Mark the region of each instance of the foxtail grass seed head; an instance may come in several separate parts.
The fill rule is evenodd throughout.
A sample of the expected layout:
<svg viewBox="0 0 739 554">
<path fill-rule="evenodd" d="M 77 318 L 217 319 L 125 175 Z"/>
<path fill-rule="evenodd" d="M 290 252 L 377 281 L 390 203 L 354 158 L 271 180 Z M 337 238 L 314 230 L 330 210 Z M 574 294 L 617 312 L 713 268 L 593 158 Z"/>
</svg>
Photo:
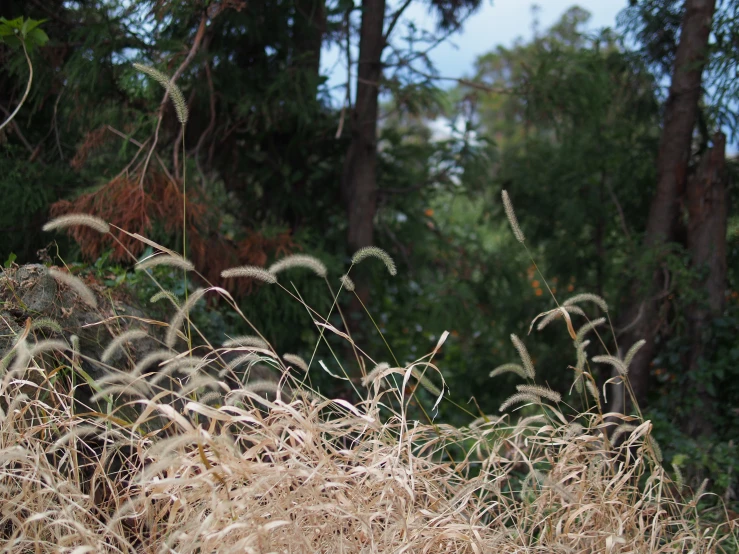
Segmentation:
<svg viewBox="0 0 739 554">
<path fill-rule="evenodd" d="M 561 308 L 556 308 L 550 311 L 541 319 L 537 325 L 537 330 L 540 331 L 544 329 L 550 323 L 555 320 L 563 317 L 563 310 L 570 314 L 585 315 L 582 309 L 576 306 L 570 306 L 566 307 L 562 306 Z"/>
<path fill-rule="evenodd" d="M 640 349 L 646 344 L 646 340 L 642 339 L 633 344 L 632 346 L 626 354 L 623 361 L 624 365 L 628 368 L 632 363 L 634 358 Z"/>
<path fill-rule="evenodd" d="M 276 395 L 279 393 L 280 389 L 274 381 L 263 379 L 249 381 L 243 388 L 243 389 L 261 396 L 265 394 Z"/>
<path fill-rule="evenodd" d="M 36 330 L 41 329 L 53 332 L 54 333 L 61 334 L 63 330 L 60 324 L 54 320 L 50 318 L 46 317 L 42 317 L 33 321 L 31 325 L 31 330 Z"/>
<path fill-rule="evenodd" d="M 282 356 L 284 361 L 301 370 L 304 372 L 308 372 L 309 369 L 307 364 L 304 359 L 299 356 L 294 354 L 287 353 Z"/>
<path fill-rule="evenodd" d="M 138 376 L 146 369 L 158 370 L 160 363 L 170 360 L 177 355 L 175 352 L 164 349 L 160 349 L 149 354 L 139 361 L 134 368 L 132 375 Z"/>
<path fill-rule="evenodd" d="M 194 271 L 194 265 L 188 260 L 180 256 L 175 256 L 167 254 L 162 254 L 158 255 L 152 256 L 136 264 L 136 270 L 143 270 L 159 266 L 175 267 L 187 271 Z"/>
<path fill-rule="evenodd" d="M 705 493 L 709 479 L 710 478 L 705 478 L 702 482 L 695 494 L 693 500 L 691 501 L 691 505 L 696 505 L 701 498 Z"/>
<path fill-rule="evenodd" d="M 222 271 L 221 276 L 223 278 L 235 278 L 239 277 L 244 278 L 253 278 L 269 284 L 273 284 L 277 283 L 277 279 L 275 275 L 262 268 L 254 266 L 243 266 L 232 268 Z"/>
<path fill-rule="evenodd" d="M 608 306 L 606 301 L 601 297 L 595 294 L 589 293 L 581 293 L 570 298 L 563 302 L 562 305 L 564 307 L 571 306 L 583 302 L 590 302 L 596 304 L 604 313 L 608 313 Z"/>
<path fill-rule="evenodd" d="M 523 367 L 528 378 L 533 380 L 535 377 L 535 371 L 534 367 L 533 362 L 524 344 L 515 334 L 511 334 L 510 338 L 514 346 L 518 352 L 523 364 Z"/>
<path fill-rule="evenodd" d="M 565 432 L 564 434 L 565 438 L 572 438 L 581 436 L 585 434 L 585 430 L 584 426 L 576 422 L 573 422 L 566 426 L 564 430 Z"/>
<path fill-rule="evenodd" d="M 621 437 L 626 434 L 629 434 L 636 429 L 636 425 L 626 423 L 622 423 L 616 427 L 611 437 L 611 444 L 618 444 Z"/>
<path fill-rule="evenodd" d="M 229 371 L 233 371 L 243 364 L 250 364 L 250 366 L 258 362 L 262 361 L 263 358 L 253 353 L 248 353 L 236 357 L 229 362 L 226 368 Z"/>
<path fill-rule="evenodd" d="M 102 234 L 108 233 L 110 229 L 108 223 L 98 217 L 87 214 L 67 214 L 56 218 L 46 223 L 42 229 L 45 231 L 59 230 L 74 226 L 86 226 Z"/>
<path fill-rule="evenodd" d="M 180 306 L 179 301 L 174 293 L 168 290 L 162 290 L 153 295 L 150 299 L 150 303 L 155 303 L 164 298 L 168 299 L 172 303 L 174 307 L 179 308 Z"/>
<path fill-rule="evenodd" d="M 582 394 L 583 392 L 583 376 L 582 372 L 576 372 L 575 378 L 573 382 L 573 387 L 574 387 L 577 394 Z"/>
<path fill-rule="evenodd" d="M 578 394 L 582 393 L 583 389 L 582 388 L 583 374 L 588 355 L 587 354 L 586 348 L 590 343 L 589 339 L 578 344 L 576 350 L 577 356 L 577 360 L 575 368 L 575 379 L 574 384 Z"/>
<path fill-rule="evenodd" d="M 418 370 L 414 368 L 412 371 L 412 375 L 416 378 L 420 386 L 430 393 L 433 396 L 438 397 L 441 393 L 441 389 L 440 389 L 424 375 Z"/>
<path fill-rule="evenodd" d="M 624 362 L 616 357 L 609 355 L 600 355 L 592 358 L 593 362 L 607 364 L 613 366 L 616 370 L 622 377 L 628 375 L 628 367 L 624 363 Z"/>
<path fill-rule="evenodd" d="M 588 358 L 586 347 L 590 344 L 590 340 L 587 340 L 580 343 L 577 348 L 577 358 L 576 369 L 580 372 L 584 371 L 586 362 Z"/>
<path fill-rule="evenodd" d="M 551 401 L 558 404 L 561 400 L 561 394 L 546 387 L 541 386 L 537 385 L 517 385 L 516 387 L 519 392 L 531 394 L 536 395 L 540 397 Z"/>
<path fill-rule="evenodd" d="M 183 94 L 180 89 L 167 75 L 152 67 L 137 63 L 133 63 L 133 67 L 139 71 L 148 75 L 157 81 L 169 94 L 175 107 L 178 119 L 182 125 L 186 124 L 189 115 L 187 105 Z"/>
<path fill-rule="evenodd" d="M 675 463 L 671 463 L 672 467 L 675 474 L 675 479 L 674 481 L 679 493 L 683 493 L 682 492 L 684 485 L 684 478 L 681 470 L 679 465 Z"/>
<path fill-rule="evenodd" d="M 505 211 L 515 237 L 519 242 L 524 243 L 525 241 L 525 236 L 521 230 L 508 194 L 506 190 L 503 190 L 501 194 Z"/>
<path fill-rule="evenodd" d="M 268 268 L 268 272 L 275 275 L 283 271 L 295 268 L 304 268 L 310 270 L 320 277 L 325 278 L 327 275 L 327 268 L 321 261 L 314 257 L 307 255 L 296 254 L 282 258 L 273 264 Z"/>
<path fill-rule="evenodd" d="M 528 374 L 522 365 L 513 363 L 509 363 L 498 366 L 490 372 L 489 377 L 492 378 L 505 373 L 514 373 L 519 376 L 525 379 L 528 378 Z"/>
<path fill-rule="evenodd" d="M 254 335 L 244 335 L 230 338 L 222 343 L 223 347 L 228 348 L 249 347 L 253 347 L 268 350 L 270 345 L 262 338 Z"/>
<path fill-rule="evenodd" d="M 353 281 L 349 276 L 348 274 L 344 274 L 340 279 L 340 281 L 342 285 L 347 291 L 352 292 L 355 290 L 355 285 Z"/>
<path fill-rule="evenodd" d="M 504 401 L 500 406 L 499 411 L 503 412 L 509 407 L 515 404 L 526 402 L 536 404 L 541 404 L 541 397 L 537 395 L 532 394 L 523 392 L 518 393 L 514 394 Z"/>
<path fill-rule="evenodd" d="M 653 436 L 649 435 L 647 438 L 647 443 L 652 450 L 657 462 L 662 463 L 663 461 L 663 455 L 662 450 L 657 440 Z"/>
<path fill-rule="evenodd" d="M 31 359 L 29 346 L 26 340 L 21 340 L 16 346 L 15 350 L 10 352 L 10 354 L 15 356 L 11 369 L 11 373 L 21 373 L 26 370 Z M 4 357 L 4 362 L 6 362 Z"/>
<path fill-rule="evenodd" d="M 29 349 L 29 354 L 31 358 L 43 353 L 55 350 L 60 351 L 66 351 L 70 349 L 68 345 L 65 342 L 58 340 L 51 339 L 38 342 Z"/>
<path fill-rule="evenodd" d="M 575 345 L 579 348 L 579 345 L 583 343 L 584 336 L 590 331 L 606 322 L 606 318 L 600 318 L 586 322 L 580 327 L 577 332 L 575 341 Z"/>
<path fill-rule="evenodd" d="M 167 347 L 171 348 L 175 345 L 177 338 L 177 333 L 188 316 L 189 318 L 189 312 L 198 300 L 205 294 L 206 290 L 201 288 L 193 292 L 189 297 L 187 301 L 175 315 L 170 322 L 170 326 L 166 334 L 165 343 Z"/>
<path fill-rule="evenodd" d="M 385 251 L 377 247 L 370 246 L 361 248 L 352 256 L 352 264 L 356 265 L 368 257 L 372 257 L 380 259 L 384 263 L 387 268 L 389 273 L 393 276 L 397 275 L 397 271 L 395 263 L 389 254 Z"/>
<path fill-rule="evenodd" d="M 385 362 L 381 362 L 376 365 L 366 376 L 362 378 L 362 386 L 366 387 L 373 383 L 379 374 L 383 373 L 390 368 L 389 364 Z"/>
<path fill-rule="evenodd" d="M 199 404 L 207 405 L 216 406 L 221 404 L 223 399 L 222 394 L 217 391 L 212 391 L 201 395 L 198 399 Z"/>
<path fill-rule="evenodd" d="M 185 375 L 194 375 L 207 364 L 207 361 L 202 359 L 184 357 L 182 358 L 176 358 L 167 362 L 164 366 L 169 374 L 178 373 Z"/>
<path fill-rule="evenodd" d="M 146 331 L 139 329 L 131 329 L 119 335 L 112 340 L 101 355 L 101 361 L 106 364 L 110 362 L 116 351 L 126 343 L 142 339 L 148 337 L 148 335 Z"/>
<path fill-rule="evenodd" d="M 58 282 L 69 287 L 76 292 L 82 301 L 92 308 L 97 308 L 97 301 L 94 294 L 84 283 L 81 279 L 68 273 L 61 271 L 51 266 L 48 271 L 51 276 Z"/>
<path fill-rule="evenodd" d="M 589 379 L 585 379 L 585 385 L 588 391 L 596 402 L 600 405 L 600 399 L 599 392 L 597 387 L 593 381 Z"/>
</svg>

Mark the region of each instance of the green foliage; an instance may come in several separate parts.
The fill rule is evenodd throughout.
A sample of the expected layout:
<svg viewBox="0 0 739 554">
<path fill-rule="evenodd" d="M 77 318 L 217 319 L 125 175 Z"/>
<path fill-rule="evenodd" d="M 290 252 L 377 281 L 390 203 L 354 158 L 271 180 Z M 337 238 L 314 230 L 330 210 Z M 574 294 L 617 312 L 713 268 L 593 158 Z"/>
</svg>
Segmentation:
<svg viewBox="0 0 739 554">
<path fill-rule="evenodd" d="M 37 232 L 46 220 L 48 207 L 51 203 L 72 187 L 74 176 L 71 171 L 64 168 L 52 171 L 35 164 L 28 163 L 25 158 L 26 154 L 20 145 L 6 144 L 0 146 L 0 193 L 7 208 L 0 212 L 0 231 L 4 238 L 0 246 L 0 258 L 6 258 L 14 251 L 22 263 L 28 261 L 28 253 L 34 253 L 48 243 L 48 236 L 44 237 Z"/>
<path fill-rule="evenodd" d="M 654 170 L 659 134 L 659 108 L 655 95 L 655 83 L 639 60 L 618 48 L 617 36 L 607 33 L 588 38 L 580 29 L 589 17 L 586 11 L 574 9 L 566 13 L 558 24 L 529 44 L 520 42 L 510 49 L 501 48 L 478 59 L 476 80 L 499 92 L 457 91 L 461 113 L 478 120 L 477 136 L 498 146 L 493 167 L 488 166 L 485 187 L 476 194 L 438 194 L 434 219 L 449 240 L 444 249 L 459 249 L 465 255 L 450 266 L 470 269 L 465 278 L 452 277 L 460 317 L 470 324 L 461 364 L 472 366 L 454 391 L 464 398 L 471 396 L 498 403 L 504 390 L 486 391 L 477 380 L 512 354 L 505 330 L 514 330 L 521 322 L 554 307 L 540 275 L 512 241 L 499 193 L 507 188 L 520 219 L 520 226 L 543 274 L 548 277 L 559 302 L 579 291 L 591 291 L 614 300 L 621 296 L 625 273 L 637 271 L 635 241 L 643 230 L 655 178 Z M 546 362 L 546 380 L 558 389 L 571 384 L 571 370 L 562 354 L 570 339 L 564 329 L 554 325 L 543 330 L 546 339 L 532 355 Z M 449 296 L 435 292 L 435 300 Z"/>
<path fill-rule="evenodd" d="M 527 336 L 527 321 L 555 307 L 541 276 L 546 275 L 558 300 L 586 290 L 605 296 L 616 310 L 629 276 L 646 280 L 656 259 L 653 252 L 638 249 L 654 187 L 660 124 L 660 78 L 653 61 L 669 61 L 681 15 L 678 1 L 637 2 L 646 21 L 640 40 L 655 39 L 652 54 L 628 52 L 615 32 L 584 33 L 590 14 L 576 7 L 532 41 L 497 49 L 478 58 L 473 79 L 479 86 L 444 91 L 434 85 L 434 68 L 414 41 L 428 37 L 408 26 L 408 49 L 387 54 L 378 149 L 378 210 L 375 219 L 377 245 L 392 254 L 402 279 L 392 280 L 382 264 L 362 264 L 355 270 L 371 282 L 371 308 L 381 332 L 390 338 L 392 353 L 371 325 L 357 328 L 357 338 L 367 349 L 407 363 L 430 350 L 445 330 L 452 334 L 436 358 L 458 406 L 442 404 L 439 418 L 459 423 L 478 413 L 494 411 L 514 389 L 515 375 L 504 375 L 491 387 L 488 376 L 493 368 L 516 357 L 508 335 Z M 20 262 L 30 261 L 49 238 L 37 235 L 51 202 L 99 189 L 120 174 L 135 181 L 156 128 L 159 140 L 149 166 L 172 173 L 183 170 L 208 209 L 201 221 L 206 235 L 226 245 L 247 244 L 239 256 L 251 256 L 249 238 L 289 235 L 293 250 L 316 254 L 336 277 L 344 272 L 347 216 L 339 200 L 340 171 L 352 131 L 350 118 L 332 106 L 332 96 L 304 44 L 313 27 L 300 13 L 305 1 L 210 3 L 204 39 L 176 81 L 190 114 L 183 140 L 187 161 L 174 162 L 181 128 L 169 103 L 159 112 L 163 91 L 138 74 L 131 62 L 139 62 L 172 76 L 189 54 L 204 12 L 198 3 L 145 1 L 53 2 L 61 16 L 44 23 L 49 42 L 25 2 L 12 4 L 24 18 L 2 22 L 0 98 L 5 106 L 21 95 L 26 69 L 24 59 L 6 45 L 24 35 L 34 51 L 35 85 L 17 120 L 28 146 L 16 132 L 8 133 L 0 151 L 0 196 L 14 208 L 0 213 L 0 230 L 11 237 L 0 245 L 0 260 L 15 252 Z M 654 415 L 665 451 L 692 456 L 693 451 L 667 432 L 682 404 L 671 377 L 680 374 L 685 326 L 679 315 L 694 301 L 694 272 L 686 269 L 686 252 L 676 248 L 663 257 L 671 274 L 669 324 L 674 325 L 675 337 L 664 349 L 665 373 L 652 376 L 659 385 Z M 279 348 L 308 357 L 316 337 L 311 318 L 300 303 L 285 303 L 281 289 L 259 286 L 239 301 L 252 322 Z M 714 323 L 709 357 L 701 375 L 727 407 L 716 424 L 723 445 L 738 424 L 732 403 L 736 393 L 735 313 L 730 310 Z M 531 349 L 538 373 L 551 388 L 565 391 L 572 383 L 571 339 L 563 326 L 551 325 Z M 158 290 L 143 273 L 111 263 L 108 252 L 96 261 L 94 268 L 108 285 L 131 284 L 155 316 L 167 319 L 168 302 L 148 302 Z M 217 304 L 198 303 L 191 315 L 214 345 L 228 333 L 250 333 L 251 329 Z M 332 303 L 324 282 L 311 275 L 292 272 L 279 282 L 323 314 Z M 344 44 L 345 19 L 358 15 L 353 2 L 328 2 L 323 43 Z M 499 193 L 508 190 L 537 269 L 509 231 Z M 432 2 L 448 28 L 479 2 Z M 155 268 L 155 276 L 181 300 L 187 292 L 177 269 Z M 148 237 L 175 249 L 181 239 L 154 216 Z M 451 123 L 445 137 L 431 132 L 429 122 L 443 114 Z M 731 75 L 727 33 L 724 39 L 724 66 L 714 65 L 717 75 Z M 79 252 L 62 241 L 59 249 L 65 259 L 77 259 Z M 267 268 L 281 254 L 268 251 L 258 263 Z M 735 240 L 728 267 L 738 268 Z M 422 402 L 433 400 L 428 390 L 417 391 Z M 342 329 L 341 319 L 335 311 L 330 322 Z M 685 411 L 699 407 L 688 398 Z M 585 320 L 573 314 L 577 328 Z"/>
<path fill-rule="evenodd" d="M 24 45 L 26 49 L 30 52 L 37 47 L 43 46 L 48 42 L 49 38 L 45 32 L 39 26 L 47 20 L 34 20 L 21 17 L 11 20 L 9 20 L 4 17 L 0 17 L 0 40 L 11 47 L 16 49 Z"/>
<path fill-rule="evenodd" d="M 12 267 L 12 265 L 18 257 L 13 253 L 11 252 L 6 260 L 3 265 L 6 269 Z"/>
</svg>

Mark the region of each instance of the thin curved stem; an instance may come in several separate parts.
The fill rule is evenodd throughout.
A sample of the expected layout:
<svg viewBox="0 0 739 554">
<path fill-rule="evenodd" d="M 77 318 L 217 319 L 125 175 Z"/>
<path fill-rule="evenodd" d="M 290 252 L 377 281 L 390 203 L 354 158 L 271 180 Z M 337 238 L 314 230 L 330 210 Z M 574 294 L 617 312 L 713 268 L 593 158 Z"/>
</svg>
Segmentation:
<svg viewBox="0 0 739 554">
<path fill-rule="evenodd" d="M 12 121 L 22 106 L 25 102 L 30 92 L 31 87 L 33 78 L 33 67 L 25 45 L 25 41 L 21 40 L 21 44 L 29 69 L 29 77 L 26 89 L 24 94 L 20 102 L 16 108 L 4 122 L 0 126 L 0 131 Z"/>
</svg>

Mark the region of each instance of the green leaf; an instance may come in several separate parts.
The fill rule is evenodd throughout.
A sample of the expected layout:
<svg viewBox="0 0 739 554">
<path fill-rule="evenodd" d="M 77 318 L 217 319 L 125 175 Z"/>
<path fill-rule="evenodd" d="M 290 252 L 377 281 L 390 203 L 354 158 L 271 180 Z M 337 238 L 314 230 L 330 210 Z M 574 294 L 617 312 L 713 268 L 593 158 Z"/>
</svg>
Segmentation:
<svg viewBox="0 0 739 554">
<path fill-rule="evenodd" d="M 4 37 L 0 37 L 0 40 L 15 50 L 21 46 L 22 42 L 20 38 L 15 36 L 6 36 Z"/>
<path fill-rule="evenodd" d="M 13 263 L 17 258 L 16 254 L 11 252 L 8 257 L 8 259 L 4 262 L 4 266 L 5 268 L 9 268 L 11 267 Z"/>
<path fill-rule="evenodd" d="M 22 17 L 17 18 L 12 20 L 8 20 L 4 17 L 0 17 L 0 23 L 2 26 L 6 26 L 11 29 L 21 31 L 23 28 L 24 22 Z M 13 30 L 10 34 L 14 34 Z"/>
<path fill-rule="evenodd" d="M 48 20 L 44 19 L 39 20 L 27 19 L 24 25 L 26 34 L 29 34 L 42 24 Z"/>
<path fill-rule="evenodd" d="M 36 28 L 30 31 L 27 36 L 26 39 L 28 43 L 37 46 L 43 46 L 48 42 L 49 38 L 47 34 L 41 29 Z"/>
<path fill-rule="evenodd" d="M 11 20 L 0 18 L 0 40 L 5 43 L 14 48 L 20 47 L 23 41 L 29 50 L 36 46 L 43 46 L 49 39 L 48 35 L 38 27 L 47 20 L 38 20 L 18 18 Z"/>
</svg>

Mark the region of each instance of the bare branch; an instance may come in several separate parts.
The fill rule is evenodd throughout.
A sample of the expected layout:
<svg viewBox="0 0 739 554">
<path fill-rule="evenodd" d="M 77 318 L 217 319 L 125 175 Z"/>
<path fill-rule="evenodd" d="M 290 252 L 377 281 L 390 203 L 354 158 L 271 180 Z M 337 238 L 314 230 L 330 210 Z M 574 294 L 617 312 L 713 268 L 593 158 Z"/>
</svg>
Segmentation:
<svg viewBox="0 0 739 554">
<path fill-rule="evenodd" d="M 412 2 L 412 0 L 406 0 L 404 3 L 393 15 L 387 30 L 383 38 L 385 44 L 387 44 L 392 33 L 399 20 L 403 13 L 409 6 Z"/>
<path fill-rule="evenodd" d="M 23 134 L 20 128 L 14 120 L 11 123 L 12 128 L 20 140 L 32 155 L 34 153 L 34 149 Z M 10 116 L 10 112 L 4 106 L 0 105 L 0 109 L 6 116 Z"/>
<path fill-rule="evenodd" d="M 207 18 L 207 14 L 203 13 L 201 20 L 192 45 L 187 56 L 180 65 L 171 78 L 171 82 L 174 83 L 178 77 L 182 75 L 193 59 L 199 48 L 205 33 Z M 163 98 L 160 104 L 157 125 L 155 131 L 153 140 L 149 150 L 141 172 L 140 184 L 143 188 L 143 182 L 149 162 L 157 144 L 164 113 L 164 108 L 169 97 L 169 91 L 165 89 Z"/>
<path fill-rule="evenodd" d="M 30 91 L 33 78 L 33 67 L 25 45 L 25 40 L 20 40 L 21 44 L 29 69 L 29 76 L 25 92 L 19 103 L 16 108 L 4 122 L 0 126 L 0 131 L 12 121 L 24 103 L 27 98 Z"/>
</svg>

